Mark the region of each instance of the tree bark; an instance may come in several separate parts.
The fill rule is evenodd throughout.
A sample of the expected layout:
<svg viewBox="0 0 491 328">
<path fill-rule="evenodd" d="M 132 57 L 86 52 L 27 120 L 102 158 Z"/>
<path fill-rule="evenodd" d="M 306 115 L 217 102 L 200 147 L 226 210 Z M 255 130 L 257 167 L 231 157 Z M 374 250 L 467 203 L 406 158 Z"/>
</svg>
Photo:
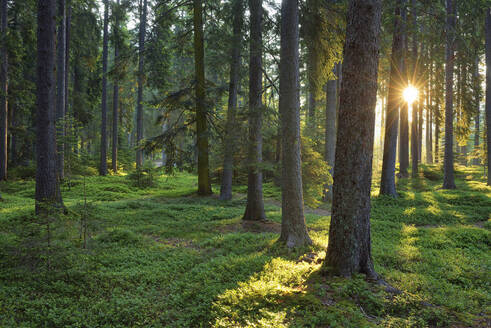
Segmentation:
<svg viewBox="0 0 491 328">
<path fill-rule="evenodd" d="M 304 216 L 301 161 L 300 116 L 299 89 L 299 31 L 298 0 L 283 0 L 281 10 L 280 72 L 279 108 L 282 140 L 282 147 L 290 150 L 282 153 L 282 219 L 280 240 L 286 244 L 288 248 L 310 245 L 312 242 L 308 234 Z"/>
<path fill-rule="evenodd" d="M 486 10 L 485 31 L 485 48 L 486 70 L 486 89 L 485 110 L 486 120 L 487 142 L 487 165 L 488 169 L 487 180 L 487 184 L 491 186 L 491 121 L 491 12 L 489 8 Z"/>
<path fill-rule="evenodd" d="M 431 84 L 433 80 L 433 68 L 431 60 L 431 52 L 429 52 L 428 69 L 429 75 L 427 87 L 427 102 L 426 111 L 427 115 L 426 120 L 426 161 L 429 165 L 433 163 L 432 147 L 432 121 L 433 97 L 433 93 L 431 88 Z"/>
<path fill-rule="evenodd" d="M 203 26 L 203 5 L 202 0 L 194 0 L 194 40 L 195 62 L 196 86 L 195 90 L 196 94 L 196 110 L 197 132 L 198 171 L 198 195 L 208 195 L 212 193 L 209 175 L 209 156 L 208 131 L 206 118 L 207 110 L 205 100 L 205 80 Z"/>
<path fill-rule="evenodd" d="M 446 0 L 446 10 L 447 14 L 446 25 L 446 50 L 445 81 L 445 141 L 444 164 L 444 174 L 443 189 L 455 189 L 454 174 L 453 138 L 453 87 L 454 57 L 455 21 L 456 17 L 455 10 L 455 6 L 452 0 Z"/>
<path fill-rule="evenodd" d="M 104 19 L 103 44 L 102 67 L 102 92 L 101 111 L 102 115 L 101 120 L 101 140 L 100 163 L 99 174 L 103 176 L 107 175 L 107 73 L 108 51 L 108 14 L 109 8 L 108 0 L 104 0 Z"/>
<path fill-rule="evenodd" d="M 55 207 L 61 207 L 62 203 L 59 182 L 57 178 L 56 157 L 55 101 L 55 52 L 56 18 L 56 0 L 38 0 L 37 57 L 37 94 L 36 127 L 36 158 L 37 164 L 36 171 L 35 206 L 36 214 L 49 213 Z"/>
<path fill-rule="evenodd" d="M 474 144 L 474 152 L 479 148 L 480 144 L 480 113 L 479 80 L 479 57 L 476 53 L 474 72 L 474 77 L 473 75 L 474 81 L 474 95 L 476 103 L 476 111 L 477 113 L 475 117 L 475 121 Z M 479 158 L 475 157 L 477 158 L 473 158 L 472 165 L 479 165 L 480 163 Z"/>
<path fill-rule="evenodd" d="M 263 199 L 261 163 L 262 163 L 262 135 L 261 131 L 262 123 L 262 112 L 263 108 L 262 99 L 262 16 L 263 12 L 262 5 L 262 0 L 249 0 L 250 18 L 250 52 L 249 75 L 249 129 L 248 162 L 248 181 L 247 204 L 243 220 L 265 220 L 264 203 Z"/>
<path fill-rule="evenodd" d="M 112 124 L 112 169 L 115 174 L 118 170 L 117 166 L 118 158 L 118 146 L 119 144 L 118 139 L 119 133 L 118 129 L 119 103 L 119 74 L 116 74 L 113 83 L 113 101 Z M 115 15 L 114 32 L 114 65 L 117 70 L 119 63 L 119 18 L 120 4 L 120 0 L 117 0 L 117 11 L 118 11 Z"/>
<path fill-rule="evenodd" d="M 325 154 L 324 158 L 327 163 L 330 167 L 330 174 L 333 175 L 334 173 L 335 152 L 336 142 L 337 110 L 337 85 L 338 81 L 335 79 L 327 82 L 326 89 L 326 117 L 325 144 Z M 332 184 L 327 186 L 326 199 L 327 201 L 332 202 L 333 194 L 332 188 Z M 336 64 L 334 68 L 334 73 L 339 76 L 339 64 Z"/>
<path fill-rule="evenodd" d="M 377 79 L 380 42 L 381 0 L 351 0 L 348 7 L 346 38 L 344 50 L 343 77 L 340 93 L 340 105 L 338 123 L 333 197 L 332 216 L 329 234 L 329 243 L 324 267 L 333 274 L 349 277 L 356 273 L 364 273 L 370 278 L 377 278 L 371 256 L 370 225 L 370 198 L 375 118 L 375 110 L 377 90 Z"/>
<path fill-rule="evenodd" d="M 8 156 L 8 102 L 7 98 L 8 92 L 8 66 L 7 43 L 7 12 L 8 8 L 7 4 L 8 0 L 1 0 L 0 5 L 1 14 L 0 15 L 0 39 L 1 46 L 0 50 L 1 54 L 0 71 L 0 181 L 7 180 Z"/>
<path fill-rule="evenodd" d="M 57 78 L 56 112 L 57 148 L 57 170 L 59 180 L 64 178 L 64 136 L 65 128 L 64 130 L 65 120 L 65 99 L 66 101 L 65 92 L 66 91 L 65 84 L 65 71 L 66 67 L 65 63 L 66 49 L 66 15 L 65 0 L 58 0 L 58 21 L 57 44 L 57 66 L 56 70 Z"/>
<path fill-rule="evenodd" d="M 230 79 L 229 84 L 228 106 L 224 146 L 224 156 L 223 169 L 220 193 L 220 200 L 230 200 L 232 196 L 233 160 L 236 137 L 236 120 L 237 100 L 241 57 L 241 48 L 243 21 L 244 7 L 242 0 L 234 0 L 233 7 L 233 37 L 231 47 Z"/>
<path fill-rule="evenodd" d="M 418 176 L 418 158 L 419 152 L 418 147 L 419 143 L 418 138 L 418 117 L 419 99 L 419 95 L 418 98 L 412 105 L 412 111 L 411 134 L 411 151 L 412 173 L 413 178 Z M 413 72 L 413 79 L 417 79 L 418 75 L 418 53 L 417 36 L 416 25 L 417 21 L 416 6 L 416 0 L 412 0 L 412 8 L 413 30 L 414 28 L 413 37 L 413 41 L 412 48 L 413 54 L 412 58 Z M 411 83 L 415 84 L 416 80 Z"/>
<path fill-rule="evenodd" d="M 401 103 L 400 90 L 403 83 L 400 77 L 403 46 L 403 41 L 401 33 L 401 23 L 400 10 L 402 5 L 401 0 L 399 0 L 395 9 L 394 20 L 394 30 L 392 48 L 390 75 L 388 90 L 388 95 L 386 115 L 383 159 L 380 189 L 380 194 L 397 197 L 395 181 L 395 169 L 397 154 L 397 140 L 399 113 L 399 104 Z"/>
<path fill-rule="evenodd" d="M 136 158 L 136 162 L 137 168 L 141 168 L 143 164 L 143 151 L 140 147 L 143 139 L 143 94 L 144 72 L 144 63 L 145 41 L 146 28 L 147 10 L 147 0 L 140 0 L 140 9 L 141 11 L 140 16 L 139 39 L 139 51 L 138 72 L 138 76 L 137 78 L 138 82 L 137 105 L 137 126 L 136 141 L 137 145 Z"/>
<path fill-rule="evenodd" d="M 404 100 L 400 108 L 400 127 L 399 150 L 400 173 L 401 177 L 408 177 L 409 159 L 409 134 L 408 111 L 408 104 Z M 407 87 L 407 82 L 408 78 L 407 73 L 408 62 L 407 57 L 408 50 L 407 15 L 406 0 L 402 0 L 401 14 L 402 26 L 402 37 L 404 46 L 403 53 L 403 57 L 401 71 L 401 75 L 404 80 L 402 88 Z"/>
</svg>

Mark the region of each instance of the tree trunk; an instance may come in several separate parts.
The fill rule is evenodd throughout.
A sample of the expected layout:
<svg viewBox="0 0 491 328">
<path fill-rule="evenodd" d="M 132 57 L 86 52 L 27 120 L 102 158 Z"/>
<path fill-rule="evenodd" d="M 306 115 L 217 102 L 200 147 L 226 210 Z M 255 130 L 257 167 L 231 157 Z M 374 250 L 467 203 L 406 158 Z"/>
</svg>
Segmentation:
<svg viewBox="0 0 491 328">
<path fill-rule="evenodd" d="M 57 178 L 56 157 L 55 101 L 55 52 L 56 18 L 56 0 L 38 0 L 37 57 L 37 88 L 36 135 L 36 160 L 37 158 L 35 195 L 36 205 L 36 214 L 49 213 L 53 207 L 61 207 L 62 203 L 59 182 Z"/>
<path fill-rule="evenodd" d="M 406 101 L 403 101 L 400 107 L 400 126 L 399 149 L 399 157 L 400 167 L 399 169 L 401 177 L 408 177 L 409 159 L 409 134 L 408 111 L 408 105 Z M 407 54 L 408 50 L 407 17 L 406 0 L 402 0 L 401 14 L 402 26 L 402 36 L 404 49 L 403 50 L 403 58 L 401 66 L 401 74 L 403 81 L 402 88 L 407 87 L 407 69 L 408 65 Z"/>
<path fill-rule="evenodd" d="M 394 30 L 392 48 L 390 75 L 388 90 L 388 95 L 386 115 L 383 159 L 382 166 L 382 171 L 380 189 L 380 194 L 397 197 L 395 181 L 395 167 L 397 155 L 397 139 L 399 112 L 399 105 L 401 101 L 400 90 L 402 83 L 400 76 L 403 47 L 403 41 L 401 33 L 401 23 L 400 10 L 402 5 L 401 0 L 399 0 L 395 8 L 394 23 Z"/>
<path fill-rule="evenodd" d="M 324 267 L 331 273 L 347 277 L 357 273 L 364 273 L 370 278 L 377 278 L 371 256 L 370 219 L 370 196 L 372 173 L 372 167 L 378 65 L 380 42 L 381 0 L 351 0 L 348 8 L 346 38 L 344 50 L 343 77 L 340 93 L 340 105 L 338 123 L 333 197 L 332 216 L 329 234 L 329 243 Z"/>
<path fill-rule="evenodd" d="M 476 111 L 477 113 L 475 117 L 475 121 L 474 144 L 474 156 L 476 156 L 476 150 L 479 149 L 480 143 L 480 103 L 479 90 L 480 92 L 479 85 L 479 57 L 476 53 L 475 65 L 474 70 L 474 90 L 476 105 Z M 472 162 L 473 165 L 479 165 L 480 163 L 479 158 L 475 157 Z"/>
<path fill-rule="evenodd" d="M 102 78 L 102 94 L 101 111 L 102 115 L 101 122 L 101 141 L 100 166 L 99 171 L 100 175 L 105 176 L 107 173 L 107 73 L 108 51 L 108 14 L 109 8 L 108 0 L 104 0 L 104 28 L 103 37 Z"/>
<path fill-rule="evenodd" d="M 118 152 L 118 137 L 119 135 L 118 130 L 118 126 L 119 92 L 119 74 L 116 74 L 113 83 L 114 83 L 113 90 L 113 98 L 112 133 L 112 169 L 115 174 L 117 172 Z M 120 5 L 120 0 L 117 0 L 117 6 L 116 10 L 118 11 L 115 15 L 114 32 L 114 65 L 116 69 L 119 65 L 119 11 L 121 10 Z"/>
<path fill-rule="evenodd" d="M 8 67 L 7 44 L 7 7 L 8 0 L 1 0 L 0 4 L 1 8 L 0 21 L 0 37 L 1 46 L 0 53 L 1 51 L 0 74 L 0 181 L 7 179 L 8 147 L 8 104 L 7 100 L 8 88 Z"/>
<path fill-rule="evenodd" d="M 65 128 L 64 130 L 65 120 L 65 99 L 66 101 L 65 92 L 66 90 L 65 85 L 65 71 L 66 67 L 65 63 L 66 49 L 66 15 L 65 0 L 58 0 L 58 21 L 57 44 L 57 66 L 56 70 L 57 78 L 56 112 L 57 148 L 57 165 L 58 179 L 64 179 L 64 136 Z"/>
<path fill-rule="evenodd" d="M 440 119 L 436 119 L 435 126 L 435 138 L 434 142 L 435 152 L 435 163 L 438 164 L 439 162 L 440 157 L 439 155 L 440 147 L 439 149 L 440 131 Z M 439 109 L 440 108 L 436 109 L 439 110 Z"/>
<path fill-rule="evenodd" d="M 427 108 L 426 131 L 426 161 L 429 165 L 433 163 L 432 147 L 432 120 L 433 112 L 432 114 L 433 104 L 433 92 L 431 88 L 431 84 L 433 80 L 433 66 L 431 60 L 432 56 L 430 51 L 429 56 L 428 67 L 429 75 L 427 87 Z"/>
<path fill-rule="evenodd" d="M 197 132 L 198 173 L 198 195 L 208 195 L 212 193 L 209 175 L 209 156 L 208 133 L 206 115 L 207 110 L 205 102 L 205 82 L 204 51 L 203 28 L 203 5 L 202 0 L 194 0 L 194 40 L 195 62 L 196 86 L 195 90 L 196 94 L 196 110 Z"/>
<path fill-rule="evenodd" d="M 418 177 L 418 158 L 419 152 L 418 147 L 419 143 L 418 138 L 418 117 L 419 99 L 419 95 L 418 98 L 412 105 L 412 111 L 411 134 L 411 145 L 412 173 L 412 177 Z M 413 30 L 414 28 L 413 37 L 413 42 L 412 46 L 413 54 L 412 60 L 413 70 L 413 79 L 416 79 L 418 76 L 418 52 L 416 24 L 417 23 L 416 4 L 416 0 L 412 0 L 412 6 Z M 412 81 L 413 85 L 416 81 Z"/>
<path fill-rule="evenodd" d="M 446 10 L 447 14 L 446 25 L 446 48 L 445 83 L 446 83 L 445 90 L 445 141 L 444 164 L 444 174 L 443 189 L 455 189 L 454 174 L 453 141 L 453 82 L 454 58 L 455 18 L 455 6 L 452 0 L 446 0 Z"/>
<path fill-rule="evenodd" d="M 233 7 L 233 37 L 231 47 L 230 81 L 229 85 L 228 106 L 225 136 L 224 145 L 225 143 L 223 169 L 220 193 L 220 200 L 228 200 L 232 198 L 233 159 L 234 155 L 234 150 L 236 138 L 236 118 L 237 101 L 241 56 L 241 48 L 244 6 L 242 0 L 234 0 Z"/>
<path fill-rule="evenodd" d="M 310 245 L 312 242 L 308 234 L 304 216 L 301 161 L 301 156 L 299 86 L 299 31 L 298 0 L 283 0 L 281 11 L 280 73 L 279 107 L 282 141 L 283 148 L 290 150 L 282 153 L 282 220 L 280 240 L 290 248 Z"/>
<path fill-rule="evenodd" d="M 336 144 L 336 136 L 337 114 L 337 83 L 338 83 L 337 79 L 328 81 L 326 87 L 326 113 L 325 148 L 325 154 L 324 158 L 327 163 L 330 167 L 330 174 L 333 175 L 334 173 L 335 150 Z M 333 194 L 332 185 L 327 185 L 326 200 L 332 203 Z M 336 64 L 334 68 L 334 73 L 339 76 L 339 64 Z"/>
<path fill-rule="evenodd" d="M 487 142 L 487 165 L 488 169 L 487 180 L 487 184 L 491 186 L 491 12 L 489 8 L 486 10 L 485 33 L 485 47 L 486 69 L 486 89 L 485 110 L 486 120 Z"/>
<path fill-rule="evenodd" d="M 136 157 L 136 164 L 138 168 L 141 168 L 143 164 L 143 151 L 140 147 L 143 139 L 143 91 L 144 69 L 145 36 L 146 32 L 147 6 L 147 0 L 140 0 L 140 16 L 139 39 L 138 74 L 137 81 L 138 79 L 137 107 L 136 120 L 137 120 L 136 125 L 137 130 L 136 141 L 137 146 Z"/>
<path fill-rule="evenodd" d="M 261 165 L 262 159 L 262 136 L 261 132 L 262 122 L 262 42 L 262 0 L 249 0 L 250 16 L 250 52 L 249 75 L 249 129 L 248 162 L 248 181 L 247 204 L 243 220 L 265 220 L 264 203 L 263 198 Z M 283 156 L 285 152 L 282 152 Z"/>
</svg>

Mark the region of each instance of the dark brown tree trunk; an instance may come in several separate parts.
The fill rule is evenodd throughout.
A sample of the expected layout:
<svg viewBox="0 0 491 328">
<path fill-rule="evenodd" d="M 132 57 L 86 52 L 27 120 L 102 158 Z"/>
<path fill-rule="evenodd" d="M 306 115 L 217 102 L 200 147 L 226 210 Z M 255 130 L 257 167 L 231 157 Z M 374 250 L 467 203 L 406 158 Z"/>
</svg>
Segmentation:
<svg viewBox="0 0 491 328">
<path fill-rule="evenodd" d="M 37 57 L 37 93 L 36 130 L 36 156 L 37 160 L 36 175 L 36 188 L 35 193 L 36 207 L 36 214 L 47 213 L 54 207 L 61 207 L 62 203 L 59 182 L 57 178 L 56 157 L 55 100 L 55 49 L 56 27 L 56 0 L 38 0 Z"/>
<path fill-rule="evenodd" d="M 386 115 L 384 145 L 381 180 L 380 189 L 380 194 L 397 197 L 395 181 L 395 169 L 397 154 L 397 139 L 399 112 L 399 104 L 401 103 L 400 90 L 403 84 L 400 76 L 403 47 L 403 41 L 401 33 L 401 21 L 400 10 L 402 6 L 401 0 L 399 0 L 395 8 L 394 21 L 394 27 L 392 49 L 390 73 L 390 78 L 388 88 L 388 95 Z"/>
<path fill-rule="evenodd" d="M 408 177 L 409 159 L 409 134 L 408 111 L 408 106 L 407 102 L 403 101 L 400 108 L 400 128 L 399 149 L 399 153 L 400 171 L 401 177 Z M 407 15 L 406 0 L 403 0 L 402 3 L 401 13 L 402 27 L 402 35 L 404 47 L 403 52 L 403 57 L 401 71 L 401 75 L 404 81 L 403 82 L 402 88 L 405 88 L 407 85 L 407 74 L 408 62 L 407 58 L 408 48 L 407 19 Z"/>
<path fill-rule="evenodd" d="M 338 83 L 337 79 L 328 81 L 326 87 L 326 117 L 325 144 L 325 154 L 324 158 L 327 163 L 330 167 L 330 174 L 333 175 L 334 173 L 335 150 L 336 144 L 336 137 L 337 115 L 337 83 Z M 332 203 L 333 194 L 332 185 L 327 185 L 326 200 Z M 335 75 L 339 75 L 339 64 L 335 64 L 334 71 Z"/>
<path fill-rule="evenodd" d="M 439 164 L 440 154 L 439 156 L 440 147 L 439 149 L 440 131 L 440 119 L 436 119 L 435 126 L 435 138 L 434 142 L 435 154 L 435 163 Z M 438 109 L 439 111 L 439 108 Z"/>
<path fill-rule="evenodd" d="M 113 101 L 112 124 L 112 169 L 115 174 L 117 172 L 118 152 L 118 146 L 119 144 L 118 139 L 119 133 L 118 129 L 119 101 L 119 81 L 118 74 L 116 74 L 113 83 Z M 117 68 L 119 65 L 119 18 L 120 4 L 120 0 L 117 0 L 117 6 L 116 10 L 118 11 L 115 16 L 114 31 L 114 66 Z"/>
<path fill-rule="evenodd" d="M 419 95 L 418 98 L 412 105 L 412 111 L 411 134 L 411 151 L 412 173 L 412 177 L 418 177 L 418 158 L 419 152 L 418 147 L 419 143 L 418 138 L 418 112 L 420 104 L 419 103 Z M 416 0 L 412 0 L 412 6 L 411 10 L 413 22 L 413 41 L 412 48 L 413 54 L 412 58 L 413 74 L 413 79 L 417 79 L 418 75 L 418 50 L 416 25 L 417 21 L 416 6 Z M 416 81 L 412 81 L 413 85 Z"/>
<path fill-rule="evenodd" d="M 234 149 L 236 140 L 236 119 L 237 99 L 241 58 L 241 51 L 242 31 L 243 23 L 244 7 L 243 0 L 234 0 L 233 7 L 233 38 L 231 46 L 231 56 L 228 107 L 224 145 L 224 155 L 223 170 L 220 193 L 220 199 L 224 200 L 228 200 L 232 198 L 232 188 L 233 166 Z"/>
<path fill-rule="evenodd" d="M 104 19 L 103 44 L 102 67 L 102 92 L 101 111 L 102 115 L 101 120 L 101 138 L 100 163 L 99 174 L 103 176 L 107 175 L 107 74 L 108 52 L 108 16 L 109 8 L 108 0 L 104 0 Z"/>
<path fill-rule="evenodd" d="M 203 28 L 203 5 L 202 0 L 194 0 L 194 40 L 195 62 L 196 86 L 195 90 L 196 94 L 196 110 L 197 132 L 198 167 L 198 195 L 208 195 L 212 194 L 211 184 L 209 176 L 209 155 L 208 132 L 206 114 L 207 116 L 207 110 L 205 102 L 205 82 L 204 51 Z"/>
<path fill-rule="evenodd" d="M 476 55 L 474 71 L 473 77 L 474 79 L 473 85 L 474 85 L 474 95 L 476 103 L 476 111 L 477 113 L 475 117 L 475 121 L 474 144 L 474 151 L 479 150 L 480 142 L 480 111 L 479 82 L 479 57 L 480 56 Z M 475 157 L 472 162 L 473 165 L 479 165 L 480 163 L 479 158 Z"/>
<path fill-rule="evenodd" d="M 487 184 L 491 186 L 491 121 L 491 12 L 489 8 L 486 10 L 485 33 L 485 47 L 486 69 L 486 86 L 485 109 L 486 122 L 487 140 L 487 165 L 488 169 L 487 180 Z"/>
<path fill-rule="evenodd" d="M 290 150 L 282 153 L 282 220 L 280 240 L 290 248 L 308 245 L 312 243 L 307 231 L 303 209 L 303 201 L 302 178 L 300 144 L 301 144 L 300 133 L 299 75 L 299 31 L 298 0 L 283 0 L 281 10 L 280 72 L 279 106 L 282 142 L 283 148 Z"/>
<path fill-rule="evenodd" d="M 445 141 L 444 164 L 444 174 L 443 189 L 455 189 L 454 174 L 453 138 L 453 83 L 454 61 L 455 18 L 455 6 L 452 0 L 446 0 L 446 10 L 447 14 L 446 25 L 446 50 L 445 81 Z"/>
<path fill-rule="evenodd" d="M 0 19 L 0 39 L 1 46 L 0 50 L 1 54 L 0 71 L 0 181 L 7 179 L 8 145 L 8 104 L 7 100 L 8 88 L 8 67 L 7 44 L 7 4 L 8 0 L 1 0 L 0 4 L 1 8 Z"/>
<path fill-rule="evenodd" d="M 140 0 L 140 17 L 139 38 L 138 75 L 137 79 L 138 81 L 137 104 L 137 109 L 136 118 L 137 122 L 136 141 L 137 146 L 136 157 L 136 164 L 138 168 L 142 167 L 144 159 L 143 158 L 143 150 L 141 149 L 141 145 L 143 138 L 143 103 L 144 63 L 145 41 L 146 28 L 147 12 L 147 0 Z"/>
<path fill-rule="evenodd" d="M 433 163 L 432 147 L 432 122 L 433 96 L 433 92 L 431 88 L 431 84 L 433 80 L 433 69 L 431 59 L 431 51 L 429 55 L 428 67 L 429 75 L 427 87 L 427 105 L 426 109 L 427 113 L 426 126 L 426 161 L 429 165 Z"/>
<path fill-rule="evenodd" d="M 370 278 L 377 278 L 371 255 L 370 220 L 370 196 L 372 173 L 372 166 L 378 65 L 380 42 L 381 0 L 350 0 L 347 19 L 346 41 L 344 49 L 343 78 L 340 93 L 340 105 L 338 123 L 333 197 L 332 216 L 329 234 L 329 243 L 324 267 L 333 274 L 349 277 L 357 273 L 364 273 Z"/>
<path fill-rule="evenodd" d="M 65 0 L 57 0 L 58 10 L 58 21 L 57 44 L 57 66 L 56 70 L 57 78 L 56 113 L 57 147 L 57 170 L 59 179 L 64 179 L 64 139 L 65 127 L 64 129 L 65 121 L 65 99 L 66 101 L 65 92 L 66 91 L 65 84 L 65 71 L 66 67 L 65 63 L 66 49 L 66 15 Z"/>
<path fill-rule="evenodd" d="M 262 136 L 261 132 L 262 122 L 262 112 L 263 108 L 262 99 L 262 16 L 263 12 L 262 5 L 262 0 L 249 0 L 250 18 L 250 52 L 249 75 L 249 129 L 248 162 L 248 181 L 247 204 L 243 220 L 265 220 L 264 203 L 263 198 L 261 165 L 262 161 Z M 281 152 L 283 157 L 285 152 Z"/>
<path fill-rule="evenodd" d="M 64 94 L 65 98 L 64 104 L 65 106 L 64 113 L 66 117 L 69 113 L 68 92 L 69 80 L 70 54 L 69 50 L 70 44 L 71 22 L 71 0 L 66 0 L 66 26 L 65 33 L 66 33 L 65 40 L 65 90 Z M 65 150 L 67 150 L 67 145 L 65 145 Z M 66 135 L 66 130 L 65 133 Z"/>
</svg>

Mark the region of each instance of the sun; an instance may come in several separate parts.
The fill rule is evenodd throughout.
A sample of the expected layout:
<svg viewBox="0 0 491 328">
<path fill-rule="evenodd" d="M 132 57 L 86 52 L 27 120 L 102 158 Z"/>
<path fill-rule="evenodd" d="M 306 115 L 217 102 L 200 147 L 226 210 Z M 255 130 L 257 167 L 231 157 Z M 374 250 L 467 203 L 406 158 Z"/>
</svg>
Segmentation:
<svg viewBox="0 0 491 328">
<path fill-rule="evenodd" d="M 410 85 L 404 89 L 403 93 L 403 97 L 405 101 L 409 104 L 411 104 L 417 99 L 418 95 L 418 90 L 414 87 Z"/>
</svg>

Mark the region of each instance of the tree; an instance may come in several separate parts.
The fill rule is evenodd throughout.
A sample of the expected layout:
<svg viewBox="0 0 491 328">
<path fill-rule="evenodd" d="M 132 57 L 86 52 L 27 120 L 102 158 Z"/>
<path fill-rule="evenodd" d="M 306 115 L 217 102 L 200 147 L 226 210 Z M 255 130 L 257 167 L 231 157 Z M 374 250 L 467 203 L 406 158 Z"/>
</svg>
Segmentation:
<svg viewBox="0 0 491 328">
<path fill-rule="evenodd" d="M 102 90 L 101 113 L 101 142 L 100 163 L 99 174 L 103 176 L 107 174 L 107 74 L 108 52 L 108 13 L 109 9 L 108 0 L 104 0 L 104 18 L 103 43 L 102 66 Z"/>
<path fill-rule="evenodd" d="M 476 107 L 475 123 L 474 140 L 474 151 L 479 150 L 480 142 L 480 108 L 481 92 L 480 85 L 479 62 L 479 57 L 476 53 L 475 60 L 473 78 L 474 99 Z M 474 165 L 479 165 L 480 161 L 476 153 L 474 156 L 472 163 Z"/>
<path fill-rule="evenodd" d="M 37 92 L 36 129 L 36 158 L 37 164 L 36 171 L 35 204 L 36 214 L 40 214 L 50 210 L 54 207 L 62 207 L 62 200 L 57 177 L 56 158 L 55 106 L 55 43 L 56 21 L 56 0 L 38 0 L 38 14 L 37 19 L 38 23 L 37 34 Z"/>
<path fill-rule="evenodd" d="M 195 67 L 195 72 L 196 84 L 195 88 L 196 102 L 196 122 L 198 165 L 198 195 L 208 195 L 212 194 L 211 184 L 209 176 L 209 148 L 208 139 L 207 112 L 205 100 L 205 80 L 203 26 L 203 5 L 202 0 L 194 0 L 194 45 Z"/>
<path fill-rule="evenodd" d="M 486 119 L 487 141 L 487 165 L 488 169 L 487 180 L 487 184 L 491 186 L 491 125 L 491 9 L 487 7 L 486 11 L 485 26 L 485 49 L 486 71 L 486 88 L 485 111 Z"/>
<path fill-rule="evenodd" d="M 419 143 L 418 138 L 418 109 L 420 105 L 419 102 L 419 97 L 412 105 L 412 111 L 411 134 L 411 147 L 412 177 L 418 177 L 418 162 L 419 152 L 418 147 Z M 413 80 L 417 78 L 418 74 L 418 55 L 417 32 L 417 23 L 416 4 L 416 0 L 412 0 L 412 6 L 411 11 L 413 23 L 413 37 L 412 48 L 413 54 L 412 58 L 413 74 Z M 414 83 L 416 81 L 411 81 Z"/>
<path fill-rule="evenodd" d="M 370 221 L 370 196 L 372 172 L 373 142 L 374 136 L 378 65 L 380 42 L 381 0 L 351 0 L 348 7 L 345 51 L 338 123 L 334 181 L 332 215 L 327 252 L 324 268 L 331 273 L 348 277 L 358 272 L 364 273 L 371 278 L 377 278 L 371 256 Z"/>
<path fill-rule="evenodd" d="M 399 150 L 399 163 L 400 161 L 399 171 L 402 177 L 408 177 L 409 159 L 409 134 L 408 111 L 408 106 L 407 102 L 403 102 L 400 107 L 400 127 Z M 406 0 L 403 0 L 401 10 L 401 24 L 403 44 L 403 50 L 401 68 L 401 74 L 403 81 L 403 87 L 407 86 L 407 71 L 408 65 L 407 54 L 408 50 L 407 15 Z"/>
<path fill-rule="evenodd" d="M 112 168 L 113 172 L 117 172 L 118 150 L 118 126 L 119 94 L 119 79 L 118 74 L 114 74 L 116 75 L 113 82 L 113 101 L 112 124 Z M 113 29 L 114 39 L 114 65 L 116 69 L 118 67 L 119 53 L 119 28 L 120 30 L 119 22 L 120 0 L 117 0 L 116 14 L 112 13 L 115 17 L 114 25 Z"/>
<path fill-rule="evenodd" d="M 66 11 L 65 0 L 58 0 L 58 21 L 57 44 L 57 60 L 56 71 L 57 77 L 56 92 L 56 112 L 57 134 L 57 170 L 59 179 L 64 179 L 64 140 L 63 142 L 65 131 L 65 103 L 66 99 L 65 95 L 66 89 L 65 85 L 66 81 L 65 71 L 66 67 Z"/>
<path fill-rule="evenodd" d="M 397 195 L 395 181 L 395 168 L 397 153 L 397 138 L 399 114 L 399 106 L 401 103 L 400 91 L 402 84 L 401 73 L 401 66 L 403 47 L 403 41 L 401 31 L 401 21 L 400 12 L 403 2 L 399 0 L 396 5 L 394 17 L 394 28 L 390 69 L 390 75 L 385 125 L 385 133 L 383 157 L 380 190 L 380 194 L 396 197 Z"/>
<path fill-rule="evenodd" d="M 0 71 L 0 181 L 7 179 L 8 143 L 7 135 L 8 131 L 8 105 L 7 101 L 8 87 L 8 67 L 7 44 L 7 4 L 8 0 L 1 0 L 0 7 L 1 12 L 0 15 L 0 50 L 1 54 Z"/>
<path fill-rule="evenodd" d="M 303 209 L 303 199 L 300 142 L 300 115 L 299 92 L 299 33 L 298 0 L 283 0 L 281 10 L 281 34 L 280 57 L 280 78 L 279 105 L 281 128 L 282 148 L 289 150 L 282 153 L 282 219 L 280 240 L 284 242 L 289 247 L 297 247 L 307 245 L 312 243 L 307 231 Z"/>
<path fill-rule="evenodd" d="M 334 173 L 335 150 L 336 146 L 336 136 L 337 114 L 337 85 L 338 81 L 334 79 L 328 81 L 326 85 L 326 112 L 325 145 L 325 154 L 324 158 L 327 163 L 330 167 L 330 174 L 333 175 Z M 327 186 L 328 189 L 326 193 L 326 200 L 332 202 L 333 193 L 332 190 L 332 184 Z M 334 73 L 339 76 L 340 65 L 341 64 L 337 64 L 334 69 Z"/>
<path fill-rule="evenodd" d="M 260 167 L 262 160 L 262 136 L 261 132 L 262 122 L 262 112 L 263 108 L 262 99 L 262 17 L 263 13 L 262 6 L 262 0 L 249 0 L 250 18 L 250 51 L 249 74 L 249 123 L 248 142 L 248 182 L 247 203 L 245 213 L 243 217 L 244 220 L 265 220 L 264 204 L 262 186 L 262 172 Z"/>
<path fill-rule="evenodd" d="M 236 131 L 235 133 L 237 101 L 239 79 L 241 49 L 242 33 L 244 6 L 242 0 L 234 0 L 232 9 L 233 23 L 233 36 L 231 46 L 230 78 L 229 86 L 228 105 L 226 126 L 225 130 L 223 170 L 220 193 L 220 199 L 224 200 L 228 200 L 232 198 L 233 157 Z"/>
<path fill-rule="evenodd" d="M 136 133 L 137 135 L 136 142 L 137 140 L 136 163 L 137 167 L 140 168 L 143 164 L 143 151 L 140 146 L 143 139 L 143 91 L 144 69 L 145 40 L 146 29 L 147 9 L 147 0 L 140 0 L 140 20 L 139 35 L 138 58 L 138 75 L 137 80 L 138 84 L 137 105 Z"/>
<path fill-rule="evenodd" d="M 454 174 L 453 141 L 453 93 L 454 49 L 456 12 L 453 0 L 446 0 L 446 11 L 447 15 L 446 20 L 446 35 L 445 78 L 445 139 L 444 162 L 444 174 L 443 189 L 455 189 Z"/>
</svg>

